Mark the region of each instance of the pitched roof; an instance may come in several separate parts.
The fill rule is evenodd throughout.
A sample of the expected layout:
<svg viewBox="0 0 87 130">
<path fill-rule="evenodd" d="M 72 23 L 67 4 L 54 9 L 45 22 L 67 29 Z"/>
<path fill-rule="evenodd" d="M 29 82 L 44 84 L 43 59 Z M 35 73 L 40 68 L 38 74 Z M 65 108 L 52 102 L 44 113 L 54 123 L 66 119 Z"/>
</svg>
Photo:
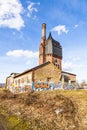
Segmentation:
<svg viewBox="0 0 87 130">
<path fill-rule="evenodd" d="M 45 63 L 37 66 L 33 68 L 27 70 L 13 77 L 15 78 L 27 73 L 37 69 L 49 64 L 50 62 L 49 61 Z"/>
<path fill-rule="evenodd" d="M 76 76 L 76 74 L 71 73 L 63 71 L 62 70 L 62 74 L 68 74 Z"/>
</svg>

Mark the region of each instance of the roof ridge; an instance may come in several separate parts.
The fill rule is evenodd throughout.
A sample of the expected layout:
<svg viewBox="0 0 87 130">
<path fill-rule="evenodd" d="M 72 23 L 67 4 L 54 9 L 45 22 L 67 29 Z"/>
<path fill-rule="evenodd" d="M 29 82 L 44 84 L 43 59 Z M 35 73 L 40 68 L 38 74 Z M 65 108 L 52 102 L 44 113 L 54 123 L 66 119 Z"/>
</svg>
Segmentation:
<svg viewBox="0 0 87 130">
<path fill-rule="evenodd" d="M 38 65 L 30 69 L 26 70 L 19 74 L 15 76 L 14 77 L 14 78 L 19 76 L 23 74 L 31 71 L 39 68 L 45 65 L 50 63 L 50 61 L 49 61 L 47 62 L 46 62 L 40 65 Z"/>
</svg>

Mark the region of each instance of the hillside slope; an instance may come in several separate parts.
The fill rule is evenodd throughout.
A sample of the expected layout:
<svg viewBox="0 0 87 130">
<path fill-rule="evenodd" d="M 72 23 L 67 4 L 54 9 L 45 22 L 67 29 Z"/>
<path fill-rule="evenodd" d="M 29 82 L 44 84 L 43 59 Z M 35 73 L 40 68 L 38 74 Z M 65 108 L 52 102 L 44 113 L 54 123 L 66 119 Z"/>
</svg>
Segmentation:
<svg viewBox="0 0 87 130">
<path fill-rule="evenodd" d="M 0 130 L 44 130 L 87 130 L 87 91 L 85 90 L 80 90 L 64 91 L 62 90 L 48 91 L 32 92 L 23 94 L 15 95 L 14 95 L 8 91 L 4 90 L 5 91 L 0 91 Z"/>
</svg>

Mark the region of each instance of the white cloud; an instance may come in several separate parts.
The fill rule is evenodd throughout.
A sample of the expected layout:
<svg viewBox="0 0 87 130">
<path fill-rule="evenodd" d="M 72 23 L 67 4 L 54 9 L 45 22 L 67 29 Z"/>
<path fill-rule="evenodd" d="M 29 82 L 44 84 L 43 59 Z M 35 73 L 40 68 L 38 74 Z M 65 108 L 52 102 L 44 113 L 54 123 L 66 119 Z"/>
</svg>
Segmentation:
<svg viewBox="0 0 87 130">
<path fill-rule="evenodd" d="M 66 71 L 71 71 L 73 67 L 73 66 L 72 62 L 66 61 L 67 62 L 63 62 L 63 70 Z"/>
<path fill-rule="evenodd" d="M 33 57 L 31 61 L 31 59 L 28 59 L 26 62 L 26 66 L 27 66 L 31 65 L 29 66 L 34 67 L 38 65 L 38 57 L 34 59 Z"/>
<path fill-rule="evenodd" d="M 20 59 L 20 57 L 33 58 L 37 58 L 38 56 L 38 52 L 35 52 L 27 50 L 11 50 L 13 51 L 9 51 L 5 54 L 8 56 L 19 57 Z"/>
<path fill-rule="evenodd" d="M 14 72 L 19 73 L 23 72 L 28 69 L 30 69 L 38 65 L 38 58 L 34 57 L 33 58 L 19 57 L 19 58 L 11 56 L 0 56 L 0 71 L 1 69 L 0 74 L 0 82 L 3 83 L 1 82 L 6 82 L 6 76 L 7 78 L 10 74 L 10 73 Z"/>
<path fill-rule="evenodd" d="M 68 61 L 63 61 L 63 71 L 64 71 L 76 74 L 77 75 L 76 78 L 80 83 L 83 79 L 87 80 L 86 78 L 87 76 L 86 70 L 85 72 L 87 64 L 83 64 L 82 62 L 78 62 L 77 60 L 77 62 L 70 60 L 66 60 Z"/>
<path fill-rule="evenodd" d="M 27 10 L 28 10 L 27 15 L 28 17 L 32 17 L 31 16 L 33 12 L 38 12 L 38 9 L 34 6 L 36 5 L 40 5 L 40 2 L 34 3 L 35 2 L 30 2 L 29 0 Z"/>
<path fill-rule="evenodd" d="M 75 72 L 76 74 L 77 70 L 82 69 L 85 65 L 72 61 L 63 61 L 63 70 L 66 71 L 71 72 Z"/>
<path fill-rule="evenodd" d="M 50 31 L 54 31 L 58 33 L 58 35 L 61 35 L 62 33 L 63 32 L 67 34 L 69 30 L 65 28 L 67 27 L 64 25 L 59 25 L 55 27 Z"/>
<path fill-rule="evenodd" d="M 78 24 L 77 24 L 73 27 L 77 28 L 78 26 Z"/>
<path fill-rule="evenodd" d="M 15 29 L 20 30 L 23 26 L 24 28 L 24 22 L 21 15 L 23 13 L 23 9 L 22 5 L 19 0 L 0 0 L 0 26 L 2 27 L 6 27 Z"/>
<path fill-rule="evenodd" d="M 70 61 L 75 62 L 79 61 L 80 59 L 80 57 L 78 56 L 69 56 L 67 59 Z"/>
<path fill-rule="evenodd" d="M 63 70 L 68 71 L 73 71 L 77 68 L 80 68 L 84 66 L 78 62 L 81 60 L 79 56 L 70 56 L 66 58 L 68 59 L 67 60 L 63 60 Z M 79 63 L 79 64 L 78 65 L 78 63 Z"/>
</svg>

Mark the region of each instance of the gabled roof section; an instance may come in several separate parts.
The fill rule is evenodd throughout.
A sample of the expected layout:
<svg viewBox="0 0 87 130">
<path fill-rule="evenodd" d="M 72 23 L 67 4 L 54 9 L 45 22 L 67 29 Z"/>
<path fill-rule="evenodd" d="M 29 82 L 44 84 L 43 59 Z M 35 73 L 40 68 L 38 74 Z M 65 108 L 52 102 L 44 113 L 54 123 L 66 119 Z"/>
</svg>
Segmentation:
<svg viewBox="0 0 87 130">
<path fill-rule="evenodd" d="M 44 66 L 49 64 L 50 62 L 49 61 L 45 63 L 37 66 L 33 68 L 27 70 L 13 77 L 15 78 L 27 73 L 40 68 Z"/>
<path fill-rule="evenodd" d="M 51 33 L 50 31 L 47 41 L 51 40 L 53 45 L 57 46 L 61 48 L 62 48 L 59 42 L 54 39 L 53 38 Z"/>
</svg>

